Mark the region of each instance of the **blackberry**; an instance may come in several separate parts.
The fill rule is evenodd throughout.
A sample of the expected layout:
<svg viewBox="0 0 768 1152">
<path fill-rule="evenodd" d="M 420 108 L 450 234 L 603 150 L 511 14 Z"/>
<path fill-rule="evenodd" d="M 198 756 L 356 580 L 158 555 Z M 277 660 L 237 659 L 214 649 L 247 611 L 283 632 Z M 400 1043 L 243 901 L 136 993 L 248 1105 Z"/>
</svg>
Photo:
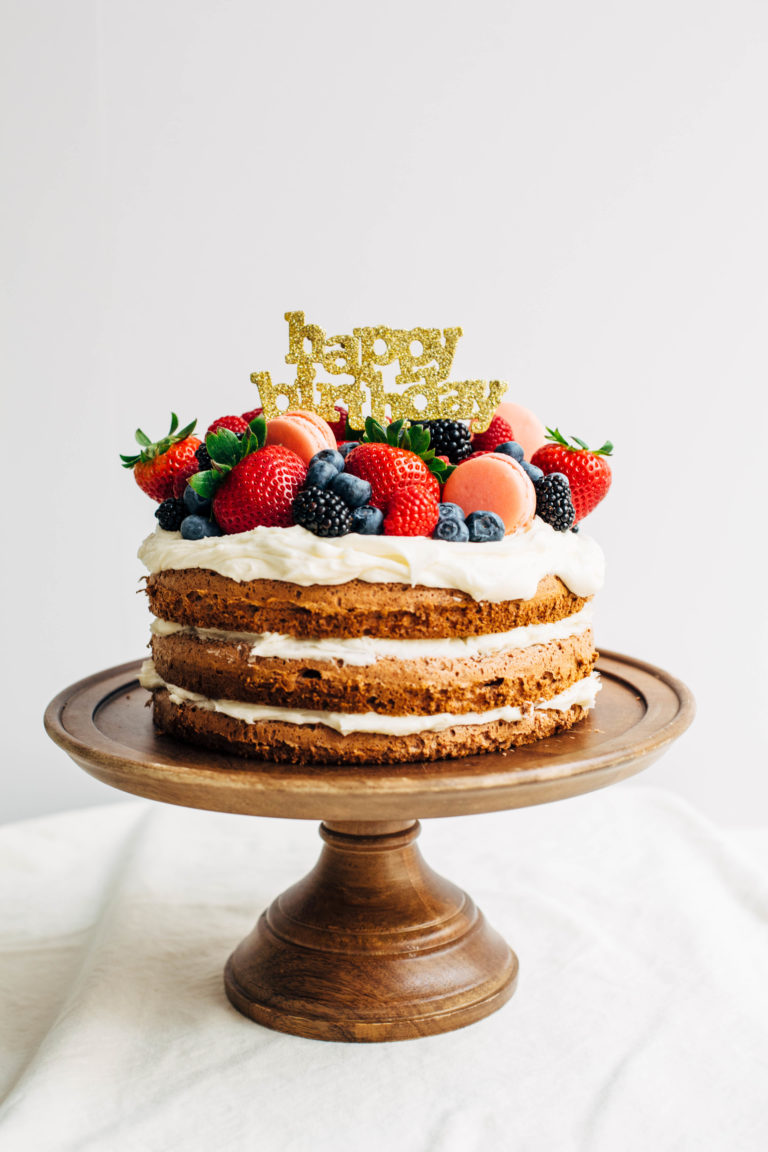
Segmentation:
<svg viewBox="0 0 768 1152">
<path fill-rule="evenodd" d="M 195 456 L 200 466 L 200 471 L 206 471 L 211 469 L 211 458 L 205 445 L 201 444 L 195 451 Z"/>
<path fill-rule="evenodd" d="M 352 515 L 346 503 L 332 491 L 311 485 L 299 492 L 292 502 L 292 510 L 294 522 L 302 526 L 314 534 L 323 537 L 337 537 L 349 533 L 352 525 Z"/>
<path fill-rule="evenodd" d="M 182 499 L 168 498 L 159 504 L 154 514 L 158 521 L 161 528 L 167 531 L 178 531 L 183 520 L 188 514 L 188 509 Z"/>
<path fill-rule="evenodd" d="M 537 497 L 536 514 L 557 531 L 562 532 L 568 531 L 574 524 L 575 512 L 571 497 L 569 481 L 563 473 L 552 473 L 544 476 L 534 484 Z"/>
<path fill-rule="evenodd" d="M 467 458 L 472 452 L 470 441 L 470 430 L 466 425 L 460 422 L 446 419 L 419 421 L 430 433 L 430 449 L 434 450 L 436 456 L 447 456 L 451 464 L 458 464 Z"/>
</svg>

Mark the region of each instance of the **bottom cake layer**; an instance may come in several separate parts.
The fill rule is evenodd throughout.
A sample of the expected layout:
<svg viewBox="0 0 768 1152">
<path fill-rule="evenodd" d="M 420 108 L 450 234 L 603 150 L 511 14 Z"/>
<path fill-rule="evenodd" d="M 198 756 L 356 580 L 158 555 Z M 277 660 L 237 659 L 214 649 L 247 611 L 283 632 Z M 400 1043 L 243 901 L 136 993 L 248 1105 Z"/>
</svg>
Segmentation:
<svg viewBox="0 0 768 1152">
<path fill-rule="evenodd" d="M 181 698 L 172 687 L 154 687 L 153 692 L 153 720 L 160 731 L 194 744 L 246 757 L 278 762 L 327 764 L 402 763 L 452 758 L 506 750 L 562 732 L 586 717 L 599 685 L 595 675 L 586 678 L 581 694 L 572 690 L 561 701 L 553 700 L 510 719 L 472 716 L 473 722 L 455 723 L 430 730 L 397 734 L 360 730 L 343 733 L 323 723 L 297 723 L 277 718 L 246 720 L 193 700 Z"/>
</svg>

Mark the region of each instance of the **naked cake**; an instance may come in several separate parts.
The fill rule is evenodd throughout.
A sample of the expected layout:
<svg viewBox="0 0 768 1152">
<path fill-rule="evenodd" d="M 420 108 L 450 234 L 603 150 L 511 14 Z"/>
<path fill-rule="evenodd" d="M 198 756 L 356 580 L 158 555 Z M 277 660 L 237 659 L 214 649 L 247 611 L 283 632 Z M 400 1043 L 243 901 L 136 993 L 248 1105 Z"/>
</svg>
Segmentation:
<svg viewBox="0 0 768 1152">
<path fill-rule="evenodd" d="M 579 525 L 609 488 L 608 445 L 596 452 L 543 428 L 529 411 L 512 404 L 499 404 L 482 432 L 469 420 L 400 418 L 383 425 L 370 416 L 355 434 L 341 403 L 332 422 L 305 408 L 270 416 L 259 409 L 213 421 L 202 442 L 173 418 L 170 433 L 155 445 L 139 432 L 140 453 L 123 460 L 156 503 L 158 526 L 140 547 L 151 613 L 151 653 L 140 679 L 152 695 L 154 722 L 161 733 L 254 759 L 319 764 L 416 762 L 504 750 L 561 732 L 585 718 L 599 690 L 592 625 L 592 599 L 603 583 L 603 552 Z"/>
</svg>

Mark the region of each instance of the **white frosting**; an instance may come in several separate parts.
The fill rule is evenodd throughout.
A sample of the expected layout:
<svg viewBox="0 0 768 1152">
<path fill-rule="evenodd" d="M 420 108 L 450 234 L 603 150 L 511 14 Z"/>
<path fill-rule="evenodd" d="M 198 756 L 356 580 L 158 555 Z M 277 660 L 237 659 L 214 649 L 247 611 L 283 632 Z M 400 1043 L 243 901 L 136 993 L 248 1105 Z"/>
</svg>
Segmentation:
<svg viewBox="0 0 768 1152">
<path fill-rule="evenodd" d="M 371 665 L 379 659 L 390 657 L 405 660 L 425 658 L 440 659 L 459 659 L 493 655 L 579 635 L 592 625 L 593 606 L 589 604 L 579 612 L 556 622 L 523 626 L 501 633 L 477 636 L 434 639 L 393 639 L 377 637 L 306 639 L 270 632 L 259 634 L 189 627 L 154 618 L 151 628 L 154 635 L 166 636 L 181 632 L 197 636 L 204 640 L 225 643 L 245 642 L 251 645 L 250 659 L 277 657 L 284 660 L 319 661 L 337 660 L 344 664 L 358 666 Z"/>
<path fill-rule="evenodd" d="M 444 713 L 427 716 L 382 715 L 373 712 L 354 714 L 286 708 L 209 698 L 165 682 L 158 676 L 152 661 L 148 660 L 143 665 L 140 676 L 141 685 L 148 689 L 165 686 L 175 704 L 189 702 L 200 708 L 225 714 L 248 723 L 263 721 L 280 721 L 299 725 L 322 724 L 344 735 L 359 732 L 404 736 L 430 731 L 488 723 L 496 720 L 517 721 L 530 714 L 532 709 L 507 706 L 480 713 L 471 712 L 459 714 Z M 592 673 L 555 697 L 533 704 L 534 710 L 566 711 L 575 705 L 588 709 L 593 708 L 600 683 L 598 674 Z"/>
<path fill-rule="evenodd" d="M 178 533 L 157 529 L 140 546 L 139 557 L 151 574 L 170 569 L 206 568 L 240 582 L 256 579 L 272 579 L 304 586 L 341 584 L 357 579 L 370 583 L 395 583 L 461 590 L 480 602 L 532 598 L 541 579 L 550 573 L 559 576 L 570 590 L 578 596 L 592 596 L 603 585 L 604 557 L 596 542 L 582 533 L 558 532 L 536 517 L 530 527 L 492 543 L 457 543 L 422 537 L 349 535 L 328 539 L 317 537 L 299 525 L 288 528 L 259 527 L 245 533 L 187 541 Z"/>
</svg>

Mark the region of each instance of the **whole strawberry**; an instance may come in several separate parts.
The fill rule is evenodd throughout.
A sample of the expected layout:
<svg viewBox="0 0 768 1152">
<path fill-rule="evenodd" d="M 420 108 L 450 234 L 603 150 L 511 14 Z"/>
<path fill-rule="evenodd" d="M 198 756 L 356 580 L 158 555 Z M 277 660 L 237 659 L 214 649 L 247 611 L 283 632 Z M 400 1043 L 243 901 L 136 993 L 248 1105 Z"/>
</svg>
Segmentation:
<svg viewBox="0 0 768 1152">
<path fill-rule="evenodd" d="M 474 434 L 471 439 L 472 452 L 493 451 L 501 444 L 515 440 L 512 428 L 509 422 L 501 416 L 495 415 L 485 432 Z"/>
<path fill-rule="evenodd" d="M 250 422 L 241 416 L 233 415 L 228 415 L 218 418 L 211 423 L 207 429 L 206 436 L 223 428 L 229 429 L 237 435 L 242 435 L 246 433 Z M 261 411 L 255 413 L 260 415 Z"/>
<path fill-rule="evenodd" d="M 139 429 L 134 433 L 141 450 L 137 455 L 121 455 L 123 466 L 132 469 L 136 482 L 145 493 L 158 503 L 170 498 L 180 498 L 190 476 L 198 472 L 200 466 L 195 454 L 202 442 L 191 434 L 196 424 L 195 420 L 178 431 L 178 418 L 173 412 L 168 435 L 154 443 Z"/>
<path fill-rule="evenodd" d="M 225 534 L 244 532 L 259 526 L 290 527 L 294 522 L 291 512 L 292 501 L 306 479 L 307 467 L 297 454 L 282 446 L 275 445 L 265 446 L 266 422 L 261 415 L 252 420 L 245 434 L 240 437 L 229 428 L 222 427 L 206 436 L 206 446 L 211 462 L 211 468 L 192 477 L 189 484 L 202 498 L 212 500 L 215 520 Z"/>
<path fill-rule="evenodd" d="M 218 489 L 213 499 L 213 511 L 215 519 L 226 534 L 244 532 L 259 526 L 289 527 L 294 523 L 290 506 L 306 478 L 307 467 L 297 454 L 282 446 L 270 445 L 255 451 L 233 467 Z"/>
<path fill-rule="evenodd" d="M 569 444 L 559 431 L 547 428 L 547 438 L 550 442 L 538 449 L 531 458 L 531 464 L 538 467 L 547 475 L 556 472 L 563 473 L 570 483 L 571 497 L 575 512 L 575 523 L 578 523 L 588 515 L 606 495 L 611 485 L 612 473 L 606 457 L 612 455 L 613 445 L 609 440 L 598 450 L 591 451 L 584 442 L 576 437 L 570 437 L 574 444 Z"/>
<path fill-rule="evenodd" d="M 383 525 L 384 534 L 400 536 L 431 536 L 439 520 L 439 497 L 422 484 L 399 487 L 390 497 Z"/>
<path fill-rule="evenodd" d="M 416 484 L 432 486 L 432 474 L 426 464 L 413 452 L 383 444 L 361 444 L 347 455 L 345 465 L 346 472 L 369 482 L 372 489 L 370 504 L 385 512 L 392 494 L 398 489 Z"/>
<path fill-rule="evenodd" d="M 369 482 L 373 491 L 369 503 L 382 511 L 386 510 L 391 497 L 398 489 L 416 484 L 424 486 L 439 501 L 440 485 L 453 472 L 453 467 L 437 457 L 431 448 L 429 430 L 419 425 L 408 427 L 402 419 L 394 422 L 385 428 L 368 416 L 361 443 L 345 456 L 345 471 Z"/>
</svg>

